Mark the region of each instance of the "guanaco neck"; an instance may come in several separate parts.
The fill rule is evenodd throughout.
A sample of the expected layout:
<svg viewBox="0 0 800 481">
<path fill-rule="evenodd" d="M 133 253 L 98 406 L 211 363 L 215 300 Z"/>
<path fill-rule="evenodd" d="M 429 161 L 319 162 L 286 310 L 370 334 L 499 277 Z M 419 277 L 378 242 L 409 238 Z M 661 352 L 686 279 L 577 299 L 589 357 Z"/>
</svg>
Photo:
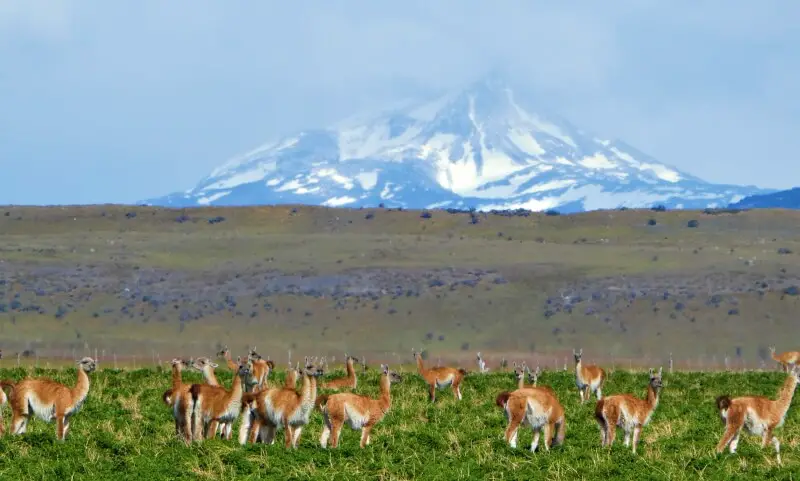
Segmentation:
<svg viewBox="0 0 800 481">
<path fill-rule="evenodd" d="M 390 409 L 392 401 L 391 400 L 390 388 L 391 384 L 388 374 L 382 374 L 380 381 L 380 397 L 378 402 L 381 412 L 385 413 Z"/>
<path fill-rule="evenodd" d="M 214 368 L 209 365 L 204 365 L 202 372 L 204 377 L 209 385 L 216 386 L 220 385 L 215 375 Z"/>
<path fill-rule="evenodd" d="M 229 399 L 232 400 L 237 400 L 235 399 L 241 400 L 243 392 L 242 385 L 242 377 L 238 374 L 234 377 L 231 390 L 229 393 Z"/>
<path fill-rule="evenodd" d="M 423 376 L 427 373 L 427 371 L 424 366 L 424 365 L 421 354 L 416 356 L 416 360 L 418 371 L 418 373 Z"/>
<path fill-rule="evenodd" d="M 349 379 L 353 379 L 357 376 L 356 375 L 353 364 L 353 359 L 349 358 L 346 363 L 346 368 L 347 376 Z"/>
<path fill-rule="evenodd" d="M 182 383 L 182 379 L 181 370 L 180 364 L 174 364 L 172 367 L 172 389 L 175 393 L 180 387 Z M 83 372 L 82 369 L 79 369 L 79 372 Z M 80 381 L 80 374 L 79 379 Z"/>
<path fill-rule="evenodd" d="M 648 385 L 647 393 L 646 395 L 646 399 L 651 411 L 655 409 L 659 401 L 659 391 L 655 389 L 652 385 Z"/>
<path fill-rule="evenodd" d="M 71 389 L 71 394 L 73 399 L 79 402 L 83 400 L 87 396 L 89 389 L 90 383 L 88 375 L 83 369 L 79 368 L 78 371 L 78 378 L 75 387 Z"/>
<path fill-rule="evenodd" d="M 523 389 L 525 388 L 524 375 L 518 377 L 518 389 Z"/>
<path fill-rule="evenodd" d="M 780 410 L 781 416 L 784 416 L 788 410 L 792 401 L 797 384 L 797 380 L 793 374 L 790 374 L 784 383 L 779 393 L 777 401 Z"/>
</svg>

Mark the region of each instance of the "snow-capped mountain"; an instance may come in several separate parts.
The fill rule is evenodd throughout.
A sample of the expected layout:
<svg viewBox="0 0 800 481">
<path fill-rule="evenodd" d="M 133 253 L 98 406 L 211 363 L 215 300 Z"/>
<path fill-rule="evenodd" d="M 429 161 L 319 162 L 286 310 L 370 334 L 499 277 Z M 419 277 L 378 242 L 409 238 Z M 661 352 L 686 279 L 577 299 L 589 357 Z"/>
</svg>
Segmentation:
<svg viewBox="0 0 800 481">
<path fill-rule="evenodd" d="M 569 212 L 620 207 L 645 207 L 659 204 L 674 208 L 699 208 L 725 206 L 746 196 L 768 191 L 754 187 L 712 184 L 654 159 L 619 140 L 610 140 L 578 129 L 565 120 L 532 107 L 502 78 L 494 75 L 432 101 L 402 104 L 373 115 L 353 117 L 325 129 L 306 130 L 274 141 L 224 163 L 189 191 L 143 202 L 147 204 L 173 206 L 281 204 L 307 204 L 351 207 L 384 205 L 409 208 L 472 207 L 481 210 L 515 208 Z"/>
</svg>

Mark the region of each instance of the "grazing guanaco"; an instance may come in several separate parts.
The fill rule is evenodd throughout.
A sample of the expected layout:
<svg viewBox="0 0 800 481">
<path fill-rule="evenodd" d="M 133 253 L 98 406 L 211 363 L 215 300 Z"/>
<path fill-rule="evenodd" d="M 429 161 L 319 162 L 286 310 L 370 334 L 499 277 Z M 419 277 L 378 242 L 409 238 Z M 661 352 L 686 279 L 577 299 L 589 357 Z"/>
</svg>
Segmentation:
<svg viewBox="0 0 800 481">
<path fill-rule="evenodd" d="M 773 346 L 770 347 L 771 357 L 778 363 L 779 363 L 784 373 L 785 372 L 789 372 L 790 369 L 800 361 L 800 352 L 796 351 L 789 351 L 778 354 L 776 354 L 776 348 Z"/>
<path fill-rule="evenodd" d="M 425 368 L 421 353 L 411 349 L 416 361 L 418 373 L 422 376 L 429 388 L 429 400 L 434 403 L 436 399 L 436 390 L 445 388 L 450 386 L 457 400 L 462 400 L 462 395 L 460 389 L 461 384 L 467 373 L 466 369 L 443 366 L 439 366 L 431 368 Z"/>
<path fill-rule="evenodd" d="M 566 430 L 565 412 L 557 397 L 547 390 L 536 388 L 523 388 L 511 392 L 505 391 L 500 393 L 496 398 L 495 403 L 504 410 L 508 423 L 505 433 L 505 439 L 512 448 L 516 448 L 519 426 L 529 425 L 533 433 L 530 450 L 533 452 L 537 451 L 540 435 L 543 431 L 546 451 L 553 445 L 561 445 L 564 441 Z"/>
<path fill-rule="evenodd" d="M 80 410 L 87 397 L 90 386 L 89 373 L 95 371 L 97 364 L 95 360 L 89 357 L 85 357 L 78 362 L 77 381 L 75 386 L 71 388 L 46 378 L 34 379 L 24 379 L 16 383 L 10 380 L 0 381 L 0 388 L 10 387 L 12 391 L 10 401 L 12 412 L 12 434 L 25 434 L 30 415 L 34 414 L 45 422 L 56 421 L 56 438 L 60 441 L 64 441 L 69 429 L 70 418 Z"/>
<path fill-rule="evenodd" d="M 624 394 L 614 395 L 598 400 L 595 409 L 595 417 L 600 429 L 601 437 L 601 446 L 611 446 L 615 439 L 617 425 L 622 428 L 625 434 L 624 443 L 626 447 L 630 445 L 632 436 L 632 451 L 635 455 L 642 428 L 649 422 L 658 404 L 660 392 L 662 385 L 662 367 L 656 374 L 652 368 L 649 371 L 649 381 L 645 399 L 641 399 L 630 394 Z"/>
<path fill-rule="evenodd" d="M 778 393 L 776 401 L 763 396 L 745 396 L 732 398 L 728 395 L 723 395 L 716 398 L 716 405 L 726 429 L 716 448 L 716 452 L 721 453 L 728 446 L 731 453 L 735 453 L 739 442 L 740 433 L 743 428 L 749 433 L 762 436 L 761 447 L 765 448 L 771 441 L 775 450 L 778 464 L 781 464 L 780 449 L 780 442 L 773 433 L 775 429 L 783 425 L 796 388 L 800 379 L 800 366 L 793 366 Z"/>
<path fill-rule="evenodd" d="M 317 396 L 317 378 L 325 372 L 307 358 L 303 374 L 302 386 L 299 392 L 292 388 L 270 388 L 251 393 L 244 397 L 244 402 L 261 424 L 261 441 L 269 444 L 273 444 L 277 427 L 283 427 L 285 431 L 285 448 L 296 448 L 303 428 L 309 421 Z M 251 417 L 246 415 L 240 425 L 239 438 L 240 444 L 245 444 L 252 435 L 250 428 Z"/>
<path fill-rule="evenodd" d="M 216 435 L 219 423 L 233 423 L 241 410 L 244 380 L 251 374 L 249 361 L 239 364 L 230 391 L 221 386 L 213 386 L 206 384 L 192 384 L 190 388 L 194 414 L 192 434 L 194 439 L 212 438 Z M 229 429 L 225 434 L 225 439 L 229 439 L 231 433 Z M 208 427 L 204 434 L 202 430 L 207 422 Z"/>
<path fill-rule="evenodd" d="M 578 351 L 573 350 L 573 354 L 575 361 L 576 384 L 580 394 L 581 404 L 590 399 L 591 393 L 595 394 L 597 400 L 602 399 L 602 389 L 606 376 L 605 370 L 595 365 L 584 365 L 582 361 L 582 348 Z"/>
<path fill-rule="evenodd" d="M 321 447 L 326 448 L 330 437 L 332 449 L 338 446 L 342 427 L 346 422 L 353 430 L 361 430 L 361 438 L 360 445 L 362 449 L 370 443 L 370 435 L 373 428 L 384 417 L 391 407 L 391 397 L 390 388 L 391 384 L 402 382 L 401 376 L 394 371 L 390 371 L 388 365 L 381 365 L 382 373 L 380 379 L 380 398 L 372 399 L 367 396 L 350 393 L 339 393 L 328 395 L 321 395 L 316 402 L 323 416 L 324 427 L 320 438 Z"/>
<path fill-rule="evenodd" d="M 320 385 L 321 389 L 333 390 L 348 389 L 355 389 L 357 385 L 357 376 L 354 367 L 354 363 L 360 362 L 358 359 L 345 353 L 345 358 L 346 376 L 334 379 L 324 382 Z"/>
</svg>

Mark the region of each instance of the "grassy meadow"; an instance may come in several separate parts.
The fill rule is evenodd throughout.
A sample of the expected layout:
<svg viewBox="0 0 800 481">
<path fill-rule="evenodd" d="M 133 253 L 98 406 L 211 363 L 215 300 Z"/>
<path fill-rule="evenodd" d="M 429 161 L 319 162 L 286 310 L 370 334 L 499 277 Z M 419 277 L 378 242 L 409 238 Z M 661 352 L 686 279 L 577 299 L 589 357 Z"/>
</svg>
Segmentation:
<svg viewBox="0 0 800 481">
<path fill-rule="evenodd" d="M 714 407 L 715 395 L 762 394 L 774 398 L 786 375 L 779 372 L 665 373 L 661 400 L 649 424 L 645 427 L 636 457 L 622 445 L 622 432 L 610 451 L 599 446 L 599 432 L 593 417 L 594 401 L 580 405 L 572 371 L 545 371 L 539 383 L 553 386 L 566 410 L 567 426 L 565 444 L 548 452 L 530 453 L 530 430 L 520 429 L 519 447 L 513 451 L 502 439 L 507 420 L 493 401 L 500 391 L 514 389 L 513 373 L 469 374 L 462 389 L 464 400 L 457 403 L 449 390 L 439 391 L 436 405 L 429 404 L 422 379 L 410 368 L 402 367 L 403 383 L 393 386 L 393 405 L 386 417 L 373 431 L 371 445 L 362 451 L 358 446 L 359 434 L 345 427 L 338 450 L 323 450 L 318 443 L 322 422 L 320 414 L 315 411 L 296 451 L 284 450 L 281 431 L 275 445 L 239 445 L 235 440 L 236 422 L 233 441 L 211 440 L 187 447 L 175 437 L 170 409 L 161 403 L 160 395 L 171 384 L 169 371 L 158 369 L 121 370 L 103 369 L 91 374 L 92 388 L 83 409 L 72 419 L 70 434 L 64 443 L 55 442 L 54 425 L 32 420 L 27 435 L 0 437 L 0 479 L 74 480 L 89 479 L 139 480 L 218 479 L 386 480 L 537 479 L 560 480 L 603 479 L 703 480 L 796 479 L 800 474 L 800 413 L 794 405 L 789 411 L 785 426 L 775 431 L 782 444 L 783 466 L 776 465 L 773 448 L 761 449 L 757 438 L 743 434 L 737 455 L 714 455 L 713 450 L 724 429 Z M 643 397 L 648 379 L 646 373 L 618 369 L 610 374 L 605 387 L 606 396 L 627 391 Z M 2 367 L 0 377 L 19 379 L 27 375 L 48 376 L 71 385 L 75 381 L 75 369 L 52 370 Z M 373 370 L 361 375 L 356 392 L 377 396 L 377 371 Z M 223 385 L 230 385 L 230 372 L 221 367 L 218 374 Z M 187 372 L 183 378 L 200 382 L 198 373 Z M 282 382 L 282 372 L 275 372 L 269 382 Z M 6 425 L 10 414 L 5 407 Z"/>
</svg>

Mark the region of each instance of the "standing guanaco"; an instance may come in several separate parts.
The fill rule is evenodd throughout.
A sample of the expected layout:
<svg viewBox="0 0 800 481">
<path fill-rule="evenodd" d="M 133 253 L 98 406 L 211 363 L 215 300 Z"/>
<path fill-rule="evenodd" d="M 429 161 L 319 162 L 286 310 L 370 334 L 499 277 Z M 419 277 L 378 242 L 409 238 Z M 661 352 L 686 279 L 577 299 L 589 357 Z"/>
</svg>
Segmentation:
<svg viewBox="0 0 800 481">
<path fill-rule="evenodd" d="M 467 373 L 466 369 L 443 366 L 439 366 L 431 368 L 425 368 L 421 353 L 418 352 L 412 348 L 412 352 L 416 361 L 418 373 L 422 376 L 429 388 L 429 400 L 434 403 L 436 399 L 436 390 L 446 388 L 450 386 L 457 400 L 462 400 L 462 395 L 460 389 L 461 384 Z"/>
<path fill-rule="evenodd" d="M 261 441 L 272 445 L 277 427 L 283 427 L 285 431 L 285 448 L 296 448 L 303 428 L 309 421 L 317 396 L 317 378 L 325 372 L 307 358 L 303 374 L 302 386 L 299 392 L 292 388 L 270 388 L 251 393 L 244 397 L 245 409 L 250 409 L 261 424 Z M 240 425 L 239 438 L 240 444 L 245 444 L 251 435 L 250 426 L 251 417 L 246 415 Z"/>
<path fill-rule="evenodd" d="M 394 371 L 390 371 L 388 365 L 381 365 L 380 390 L 380 398 L 372 399 L 367 396 L 350 393 L 338 393 L 330 395 L 322 395 L 317 399 L 317 404 L 323 415 L 323 429 L 320 439 L 321 447 L 326 448 L 330 437 L 332 448 L 337 448 L 342 428 L 346 422 L 353 430 L 361 430 L 361 436 L 360 447 L 363 448 L 370 443 L 370 435 L 373 428 L 384 417 L 391 407 L 391 397 L 390 388 L 391 384 L 402 382 L 401 376 Z"/>
<path fill-rule="evenodd" d="M 728 395 L 722 395 L 716 398 L 716 405 L 726 429 L 716 448 L 716 452 L 721 453 L 728 446 L 731 453 L 735 453 L 739 442 L 740 433 L 743 428 L 749 433 L 762 436 L 761 447 L 765 448 L 771 441 L 775 450 L 778 464 L 781 464 L 780 449 L 780 442 L 773 433 L 775 429 L 783 425 L 800 377 L 800 366 L 793 366 L 790 370 L 787 377 L 778 393 L 776 401 L 763 396 L 745 396 L 732 398 Z"/>
<path fill-rule="evenodd" d="M 78 361 L 77 382 L 75 386 L 71 388 L 47 378 L 33 379 L 24 379 L 16 383 L 10 380 L 0 381 L 0 388 L 10 387 L 12 391 L 10 401 L 12 412 L 12 434 L 25 434 L 29 419 L 32 413 L 47 423 L 56 420 L 56 436 L 59 441 L 64 441 L 69 429 L 70 418 L 80 410 L 88 395 L 90 384 L 88 374 L 96 370 L 97 362 L 88 356 Z"/>
<path fill-rule="evenodd" d="M 255 347 L 249 349 L 248 359 L 252 362 L 252 375 L 248 378 L 245 389 L 248 393 L 255 389 L 265 387 L 267 379 L 274 368 L 274 362 L 269 359 L 264 360 L 261 355 L 256 352 Z"/>
<path fill-rule="evenodd" d="M 242 399 L 244 379 L 250 375 L 250 361 L 238 364 L 238 368 L 230 391 L 221 386 L 211 386 L 207 384 L 192 384 L 190 390 L 194 412 L 192 436 L 196 439 L 212 438 L 216 435 L 219 422 L 232 424 L 240 412 Z M 208 427 L 204 434 L 203 427 L 207 422 Z M 230 431 L 226 432 L 226 439 L 230 438 Z"/>
<path fill-rule="evenodd" d="M 768 349 L 770 349 L 771 357 L 778 363 L 779 363 L 784 373 L 785 372 L 789 372 L 790 369 L 800 361 L 800 352 L 796 351 L 789 351 L 778 354 L 776 354 L 776 349 L 773 345 Z"/>
<path fill-rule="evenodd" d="M 538 376 L 540 373 L 540 369 L 538 366 L 535 373 L 531 373 L 530 369 L 524 361 L 520 366 L 515 361 L 513 364 L 513 370 L 517 383 L 517 389 L 537 389 L 545 391 L 555 396 L 555 392 L 550 386 L 537 386 Z M 531 384 L 526 384 L 525 382 L 526 374 Z"/>
<path fill-rule="evenodd" d="M 360 361 L 356 358 L 345 353 L 345 358 L 346 376 L 323 382 L 320 386 L 321 389 L 333 390 L 348 389 L 355 389 L 357 385 L 357 376 L 354 368 L 354 364 Z"/>
<path fill-rule="evenodd" d="M 578 351 L 573 350 L 573 354 L 575 361 L 576 384 L 580 394 L 581 404 L 589 400 L 591 393 L 595 394 L 597 400 L 602 399 L 602 389 L 606 376 L 605 370 L 595 365 L 584 365 L 582 361 L 582 348 Z"/>
<path fill-rule="evenodd" d="M 600 429 L 602 446 L 611 446 L 615 439 L 616 427 L 620 426 L 625 434 L 624 443 L 627 447 L 631 442 L 632 433 L 632 453 L 636 454 L 637 445 L 639 441 L 642 428 L 649 422 L 658 404 L 660 391 L 662 387 L 662 367 L 657 374 L 650 368 L 649 373 L 649 381 L 645 399 L 641 399 L 630 394 L 623 394 L 608 396 L 597 401 L 595 412 L 595 417 Z"/>
<path fill-rule="evenodd" d="M 505 439 L 512 448 L 516 448 L 519 426 L 529 425 L 533 433 L 532 443 L 530 448 L 532 452 L 537 451 L 540 435 L 543 431 L 545 443 L 545 449 L 549 451 L 552 444 L 561 445 L 564 441 L 566 430 L 565 411 L 555 395 L 549 391 L 539 388 L 523 388 L 511 392 L 505 391 L 500 393 L 496 398 L 495 403 L 504 410 L 508 423 L 505 433 Z"/>
</svg>

